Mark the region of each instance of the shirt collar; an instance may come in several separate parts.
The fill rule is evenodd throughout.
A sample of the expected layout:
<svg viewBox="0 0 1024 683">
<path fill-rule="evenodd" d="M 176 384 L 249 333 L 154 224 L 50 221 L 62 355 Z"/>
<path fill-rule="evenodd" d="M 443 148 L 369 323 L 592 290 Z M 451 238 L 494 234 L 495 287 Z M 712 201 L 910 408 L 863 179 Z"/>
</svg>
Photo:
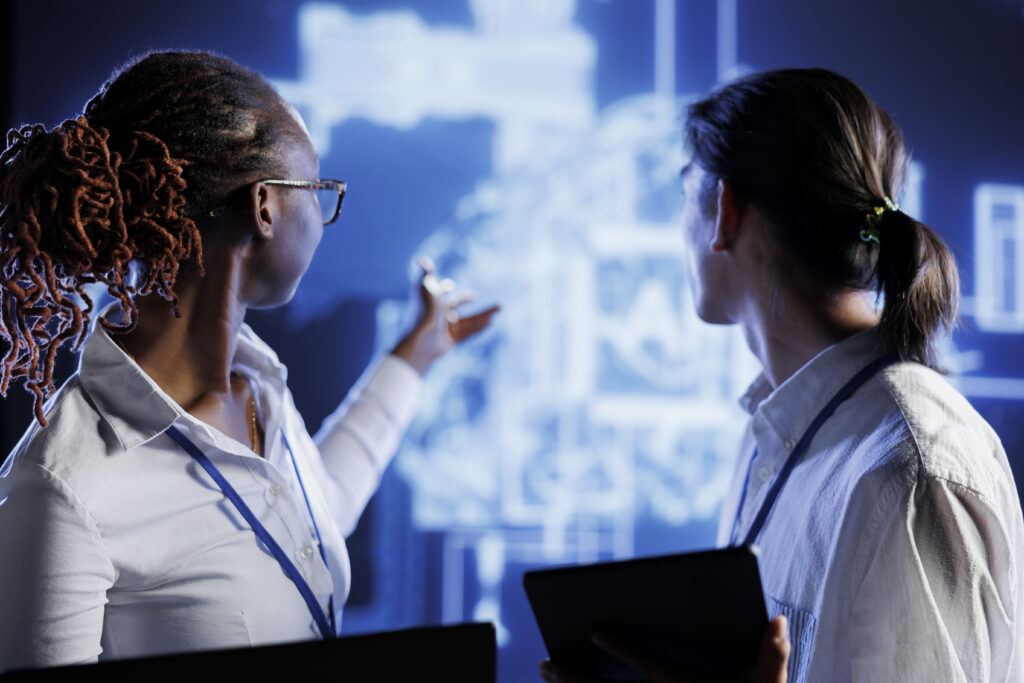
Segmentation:
<svg viewBox="0 0 1024 683">
<path fill-rule="evenodd" d="M 111 428 L 123 448 L 128 449 L 141 445 L 161 434 L 179 418 L 191 419 L 183 408 L 161 389 L 110 336 L 98 322 L 84 345 L 79 366 L 79 375 L 82 386 L 102 418 Z M 287 372 L 274 353 L 244 322 L 239 330 L 238 341 L 232 366 L 260 379 L 284 386 Z"/>
<path fill-rule="evenodd" d="M 232 364 L 232 369 L 250 374 L 253 378 L 262 381 L 270 381 L 283 389 L 287 378 L 287 369 L 280 361 L 276 353 L 244 322 L 239 329 L 236 349 Z"/>
<path fill-rule="evenodd" d="M 739 405 L 749 414 L 753 414 L 760 403 L 771 393 L 772 389 L 771 385 L 766 376 L 762 373 L 749 385 L 747 389 L 738 401 Z"/>
<path fill-rule="evenodd" d="M 874 327 L 851 336 L 823 350 L 774 390 L 763 373 L 753 382 L 740 400 L 741 406 L 753 415 L 755 436 L 762 431 L 761 426 L 767 426 L 789 451 L 829 399 L 859 371 L 885 352 L 880 330 Z"/>
</svg>

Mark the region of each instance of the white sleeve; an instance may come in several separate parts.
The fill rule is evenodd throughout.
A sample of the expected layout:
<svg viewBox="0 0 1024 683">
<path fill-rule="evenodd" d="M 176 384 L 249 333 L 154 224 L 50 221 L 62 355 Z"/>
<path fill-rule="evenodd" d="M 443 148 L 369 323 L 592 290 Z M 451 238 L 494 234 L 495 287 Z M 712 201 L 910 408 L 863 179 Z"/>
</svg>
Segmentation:
<svg viewBox="0 0 1024 683">
<path fill-rule="evenodd" d="M 345 517 L 336 520 L 343 535 L 350 534 L 369 499 L 377 489 L 381 476 L 394 454 L 417 409 L 422 381 L 418 373 L 404 361 L 394 356 L 386 356 L 377 367 L 368 370 L 337 409 L 326 418 L 314 438 L 332 482 L 346 497 L 345 506 L 331 506 L 344 511 Z"/>
<path fill-rule="evenodd" d="M 83 504 L 66 484 L 46 469 L 34 463 L 16 463 L 6 477 L 0 480 L 0 670 L 91 662 L 100 655 L 106 593 L 115 581 L 115 573 L 96 526 Z"/>
<path fill-rule="evenodd" d="M 976 492 L 938 477 L 919 481 L 898 509 L 866 529 L 872 538 L 865 538 L 874 555 L 851 605 L 851 679 L 857 681 L 1006 681 L 1012 665 L 1013 651 L 1023 625 L 1014 624 L 1021 596 L 1015 595 L 1018 567 L 1010 535 L 1012 520 L 1004 519 L 998 508 Z"/>
</svg>

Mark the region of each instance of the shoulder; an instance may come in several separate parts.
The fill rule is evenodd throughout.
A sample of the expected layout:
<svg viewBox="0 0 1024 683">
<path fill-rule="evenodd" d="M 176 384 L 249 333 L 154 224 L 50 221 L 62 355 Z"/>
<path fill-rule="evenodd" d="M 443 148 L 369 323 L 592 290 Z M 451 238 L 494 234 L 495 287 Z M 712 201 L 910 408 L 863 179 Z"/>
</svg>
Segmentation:
<svg viewBox="0 0 1024 683">
<path fill-rule="evenodd" d="M 858 558 L 852 565 L 866 567 L 870 561 L 888 566 L 921 566 L 938 576 L 975 566 L 999 578 L 1001 595 L 1010 595 L 1011 577 L 1017 576 L 1024 537 L 1024 519 L 1009 463 L 998 436 L 972 406 L 941 374 L 915 363 L 897 363 L 879 374 L 857 398 L 857 404 L 872 418 L 865 437 L 854 446 L 849 459 L 864 464 L 853 481 L 847 520 L 854 520 Z M 965 575 L 956 581 L 959 590 L 972 581 Z"/>
<path fill-rule="evenodd" d="M 102 491 L 93 491 L 98 485 L 97 478 L 104 469 L 104 463 L 123 449 L 113 432 L 92 403 L 82 387 L 78 374 L 70 378 L 46 404 L 47 427 L 42 427 L 34 420 L 5 463 L 2 472 L 6 492 L 11 493 L 27 480 L 36 480 L 41 472 L 45 473 L 44 481 L 74 492 L 79 498 L 89 498 L 93 495 L 102 495 Z"/>
<path fill-rule="evenodd" d="M 914 533 L 932 534 L 940 528 L 964 540 L 980 534 L 999 540 L 996 545 L 1012 547 L 1014 538 L 1023 538 L 1021 507 L 1010 466 L 998 436 L 963 396 L 944 377 L 931 369 L 912 363 L 898 363 L 878 375 L 857 398 L 857 404 L 870 419 L 852 450 L 848 467 L 858 470 L 851 478 L 850 508 L 861 510 L 855 517 L 865 524 L 857 534 L 866 548 L 885 536 L 885 529 L 914 527 Z"/>
<path fill-rule="evenodd" d="M 879 386 L 889 398 L 894 411 L 893 420 L 902 427 L 908 438 L 907 457 L 912 457 L 917 479 L 939 479 L 981 493 L 988 493 L 1005 485 L 1009 468 L 1001 442 L 993 430 L 962 395 L 940 373 L 915 363 L 898 363 L 879 375 Z"/>
<path fill-rule="evenodd" d="M 919 364 L 900 362 L 880 371 L 837 409 L 822 433 L 838 457 L 827 459 L 821 485 L 846 491 L 849 503 L 868 515 L 884 517 L 912 507 L 914 500 L 951 489 L 1004 517 L 1021 514 L 1016 489 L 1008 461 L 998 436 L 970 404 L 941 374 Z"/>
</svg>

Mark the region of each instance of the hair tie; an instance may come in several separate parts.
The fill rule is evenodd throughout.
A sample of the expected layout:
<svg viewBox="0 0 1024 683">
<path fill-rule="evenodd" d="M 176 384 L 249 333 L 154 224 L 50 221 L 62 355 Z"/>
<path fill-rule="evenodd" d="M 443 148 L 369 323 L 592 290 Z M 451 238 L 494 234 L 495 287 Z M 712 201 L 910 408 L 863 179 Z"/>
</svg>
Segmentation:
<svg viewBox="0 0 1024 683">
<path fill-rule="evenodd" d="M 880 245 L 880 235 L 879 224 L 883 216 L 886 211 L 898 212 L 900 210 L 898 205 L 888 196 L 884 196 L 883 199 L 884 204 L 875 206 L 865 215 L 866 227 L 862 228 L 860 232 L 860 239 L 864 242 L 873 242 L 877 245 Z"/>
</svg>

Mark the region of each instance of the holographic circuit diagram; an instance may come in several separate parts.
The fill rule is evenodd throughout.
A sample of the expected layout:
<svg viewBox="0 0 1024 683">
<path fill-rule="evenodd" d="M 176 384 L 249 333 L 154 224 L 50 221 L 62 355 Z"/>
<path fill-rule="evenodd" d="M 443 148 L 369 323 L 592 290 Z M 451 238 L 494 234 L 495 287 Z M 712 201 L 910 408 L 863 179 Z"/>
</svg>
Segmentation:
<svg viewBox="0 0 1024 683">
<path fill-rule="evenodd" d="M 576 0 L 469 0 L 473 28 L 432 27 L 411 10 L 357 15 L 338 4 L 306 3 L 299 9 L 300 78 L 275 84 L 303 113 L 322 155 L 329 154 L 330 129 L 351 117 L 409 132 L 426 117 L 444 121 L 479 116 L 494 121 L 493 167 L 418 250 L 435 258 L 442 273 L 499 295 L 504 309 L 492 332 L 436 365 L 425 386 L 421 410 L 393 466 L 411 489 L 413 526 L 442 534 L 441 609 L 443 620 L 485 619 L 497 622 L 502 643 L 513 637 L 503 620 L 501 585 L 507 564 L 551 564 L 626 557 L 633 554 L 638 520 L 655 519 L 671 525 L 714 518 L 727 485 L 745 417 L 735 401 L 758 371 L 737 329 L 702 324 L 692 308 L 678 219 L 679 171 L 684 163 L 678 118 L 689 96 L 674 93 L 675 37 L 671 29 L 672 0 L 654 0 L 658 22 L 652 54 L 656 91 L 597 109 L 594 83 L 598 43 L 575 23 Z M 982 330 L 1024 332 L 1024 187 L 980 185 L 975 198 L 976 290 L 971 307 Z M 719 0 L 719 74 L 736 73 L 735 1 Z M 405 302 L 384 302 L 377 311 L 380 344 L 394 340 L 403 317 Z M 908 214 L 921 216 L 925 168 L 915 163 L 902 203 Z M 341 81 L 329 65 L 355 61 L 361 65 Z M 960 364 L 961 371 L 984 367 L 977 352 Z M 997 385 L 975 382 L 972 387 L 983 394 Z"/>
</svg>

